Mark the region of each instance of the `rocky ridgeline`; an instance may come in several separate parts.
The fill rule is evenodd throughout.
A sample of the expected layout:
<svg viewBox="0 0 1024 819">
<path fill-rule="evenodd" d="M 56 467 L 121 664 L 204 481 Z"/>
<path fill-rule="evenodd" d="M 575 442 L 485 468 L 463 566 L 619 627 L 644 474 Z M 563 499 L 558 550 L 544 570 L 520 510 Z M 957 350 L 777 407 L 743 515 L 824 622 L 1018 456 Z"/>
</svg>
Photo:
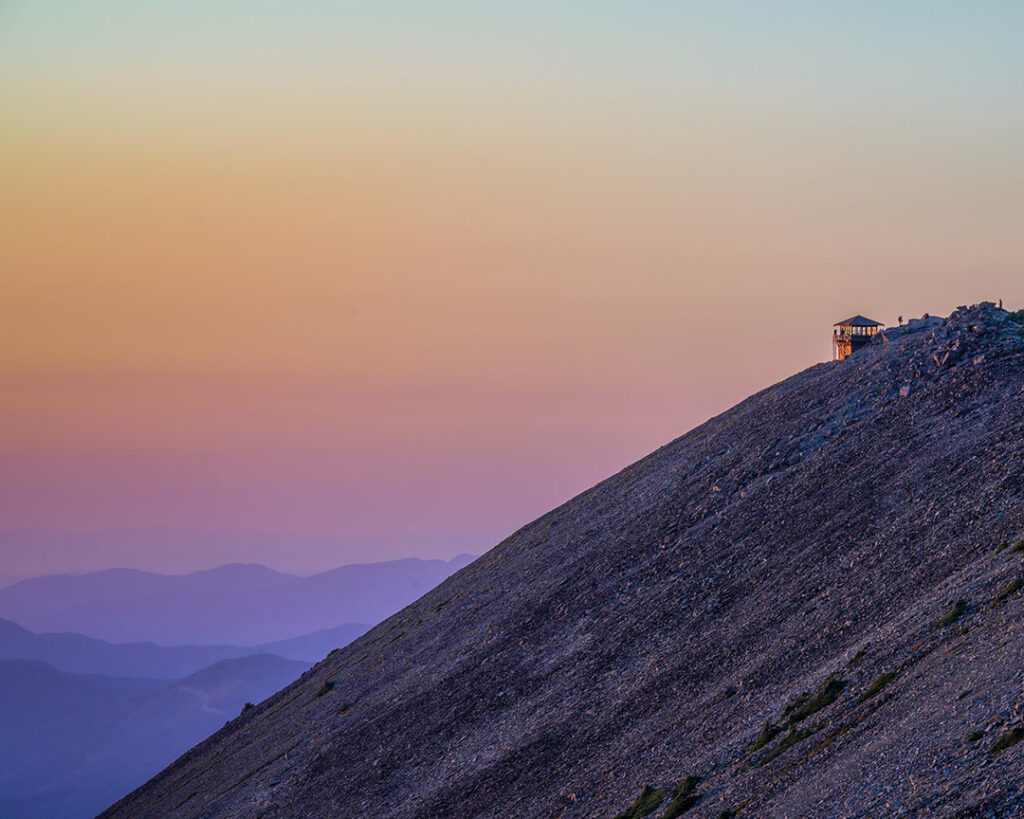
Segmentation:
<svg viewBox="0 0 1024 819">
<path fill-rule="evenodd" d="M 904 363 L 903 370 L 906 380 L 900 392 L 906 397 L 913 388 L 913 383 L 922 378 L 933 380 L 941 369 L 955 367 L 968 361 L 976 365 L 984 363 L 986 350 L 994 344 L 1011 350 L 1020 340 L 1024 311 L 1018 314 L 999 309 L 990 301 L 969 307 L 961 306 L 947 320 L 927 316 L 921 319 L 913 319 L 904 326 L 885 330 L 874 339 L 874 343 L 888 343 L 915 333 L 925 333 L 926 344 L 917 349 Z"/>
<path fill-rule="evenodd" d="M 983 304 L 889 330 L 844 362 L 817 365 L 746 400 L 519 531 L 415 603 L 325 660 L 296 682 L 244 714 L 110 810 L 109 816 L 663 817 L 1024 816 L 1024 488 L 1024 317 Z"/>
</svg>

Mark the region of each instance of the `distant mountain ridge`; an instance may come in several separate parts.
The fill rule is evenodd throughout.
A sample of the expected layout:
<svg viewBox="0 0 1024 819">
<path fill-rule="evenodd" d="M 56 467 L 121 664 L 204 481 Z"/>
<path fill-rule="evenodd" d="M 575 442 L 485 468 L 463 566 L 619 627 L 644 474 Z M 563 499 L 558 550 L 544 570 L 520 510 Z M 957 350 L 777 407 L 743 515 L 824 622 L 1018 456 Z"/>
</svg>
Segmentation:
<svg viewBox="0 0 1024 819">
<path fill-rule="evenodd" d="M 347 624 L 295 638 L 251 647 L 223 645 L 159 646 L 151 642 L 122 643 L 116 644 L 75 633 L 51 633 L 35 634 L 10 621 L 0 619 L 0 660 L 37 660 L 70 673 L 165 679 L 180 679 L 221 660 L 265 653 L 296 661 L 316 662 L 335 648 L 342 647 L 366 631 L 370 625 L 360 624 Z"/>
<path fill-rule="evenodd" d="M 152 642 L 112 642 L 70 631 L 37 634 L 11 620 L 0 621 L 0 816 L 48 819 L 91 815 L 160 769 L 181 752 L 238 715 L 245 702 L 258 702 L 302 673 L 308 666 L 365 632 L 369 624 L 337 622 L 348 612 L 359 610 L 371 618 L 419 593 L 421 586 L 449 573 L 465 559 L 452 562 L 417 560 L 347 566 L 309 578 L 286 574 L 255 564 L 231 564 L 181 577 L 118 569 L 77 576 L 69 575 L 35 578 L 3 591 L 9 609 L 45 621 L 77 627 L 82 610 L 106 622 L 148 633 L 169 622 L 186 628 L 162 632 L 171 639 L 199 626 L 205 636 L 216 632 L 272 637 L 250 646 L 219 643 L 162 646 Z M 320 620 L 302 619 L 304 600 L 318 604 Z M 328 622 L 330 627 L 302 633 L 309 622 Z M 271 639 L 281 633 L 300 636 Z M 232 627 L 245 622 L 247 631 Z"/>
<path fill-rule="evenodd" d="M 227 644 L 247 647 L 288 640 L 348 623 L 375 623 L 398 610 L 472 560 L 471 556 L 460 556 L 448 561 L 412 558 L 381 563 L 353 564 L 306 577 L 286 574 L 253 564 L 232 564 L 186 575 L 162 575 L 134 570 L 114 569 L 82 575 L 56 575 L 29 579 L 0 590 L 0 618 L 11 620 L 34 632 L 75 632 L 110 642 L 153 642 L 163 646 Z"/>
<path fill-rule="evenodd" d="M 21 580 L 52 574 L 55 566 L 67 574 L 82 574 L 120 566 L 132 566 L 152 573 L 178 574 L 204 567 L 243 563 L 278 566 L 283 552 L 289 554 L 289 573 L 305 575 L 364 560 L 371 554 L 376 561 L 392 560 L 407 553 L 413 537 L 418 555 L 452 555 L 478 552 L 483 545 L 494 542 L 502 532 L 460 529 L 407 532 L 325 534 L 282 530 L 210 530 L 182 527 L 124 527 L 105 529 L 64 529 L 45 527 L 0 527 L 0 553 L 7 557 L 0 573 L 0 586 Z"/>
</svg>

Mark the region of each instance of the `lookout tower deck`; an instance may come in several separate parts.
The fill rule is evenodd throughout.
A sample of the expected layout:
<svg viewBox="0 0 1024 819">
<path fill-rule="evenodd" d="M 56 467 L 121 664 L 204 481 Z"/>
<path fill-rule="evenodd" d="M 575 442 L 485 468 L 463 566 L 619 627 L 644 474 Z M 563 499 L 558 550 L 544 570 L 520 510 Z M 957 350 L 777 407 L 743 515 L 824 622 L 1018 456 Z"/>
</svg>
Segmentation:
<svg viewBox="0 0 1024 819">
<path fill-rule="evenodd" d="M 884 324 L 860 315 L 835 323 L 833 334 L 833 348 L 834 360 L 842 360 L 870 342 L 872 338 Z"/>
</svg>

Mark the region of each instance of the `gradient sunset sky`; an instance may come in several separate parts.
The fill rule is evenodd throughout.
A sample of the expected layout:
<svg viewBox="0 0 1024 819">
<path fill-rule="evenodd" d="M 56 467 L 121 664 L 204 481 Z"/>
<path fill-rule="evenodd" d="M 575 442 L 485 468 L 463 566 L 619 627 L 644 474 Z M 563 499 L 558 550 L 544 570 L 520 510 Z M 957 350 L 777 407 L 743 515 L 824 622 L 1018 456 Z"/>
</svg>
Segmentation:
<svg viewBox="0 0 1024 819">
<path fill-rule="evenodd" d="M 58 559 L 25 536 L 3 538 L 0 575 L 114 566 L 190 570 L 246 558 L 302 573 L 354 561 L 483 551 L 517 527 L 762 387 L 830 356 L 831 323 L 858 312 L 886 322 L 987 299 L 1024 307 L 1024 7 L 1010 2 L 358 2 L 193 2 L 0 0 L 0 528 L 82 531 L 151 527 L 279 533 L 249 555 L 227 546 L 190 550 L 93 546 Z M 337 539 L 331 550 L 303 545 L 312 534 Z"/>
</svg>

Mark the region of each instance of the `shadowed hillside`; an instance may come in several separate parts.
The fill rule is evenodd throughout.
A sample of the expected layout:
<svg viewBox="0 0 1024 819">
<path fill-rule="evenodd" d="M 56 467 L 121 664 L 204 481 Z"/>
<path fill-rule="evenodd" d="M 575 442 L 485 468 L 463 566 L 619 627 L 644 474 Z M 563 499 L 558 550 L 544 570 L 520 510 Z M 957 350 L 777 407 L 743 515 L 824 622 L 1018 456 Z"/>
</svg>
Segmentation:
<svg viewBox="0 0 1024 819">
<path fill-rule="evenodd" d="M 111 816 L 623 817 L 1017 815 L 1024 809 L 1019 788 L 1024 764 L 1024 666 L 1024 345 L 1020 317 L 985 306 L 959 310 L 946 322 L 888 332 L 845 362 L 816 366 L 763 391 L 534 522 L 198 746 L 105 814 Z"/>
<path fill-rule="evenodd" d="M 309 665 L 266 654 L 224 660 L 176 682 L 67 673 L 37 661 L 0 660 L 0 811 L 0 816 L 47 819 L 90 816 L 172 760 L 178 754 L 237 715 L 246 702 L 257 702 L 298 676 Z"/>
</svg>

